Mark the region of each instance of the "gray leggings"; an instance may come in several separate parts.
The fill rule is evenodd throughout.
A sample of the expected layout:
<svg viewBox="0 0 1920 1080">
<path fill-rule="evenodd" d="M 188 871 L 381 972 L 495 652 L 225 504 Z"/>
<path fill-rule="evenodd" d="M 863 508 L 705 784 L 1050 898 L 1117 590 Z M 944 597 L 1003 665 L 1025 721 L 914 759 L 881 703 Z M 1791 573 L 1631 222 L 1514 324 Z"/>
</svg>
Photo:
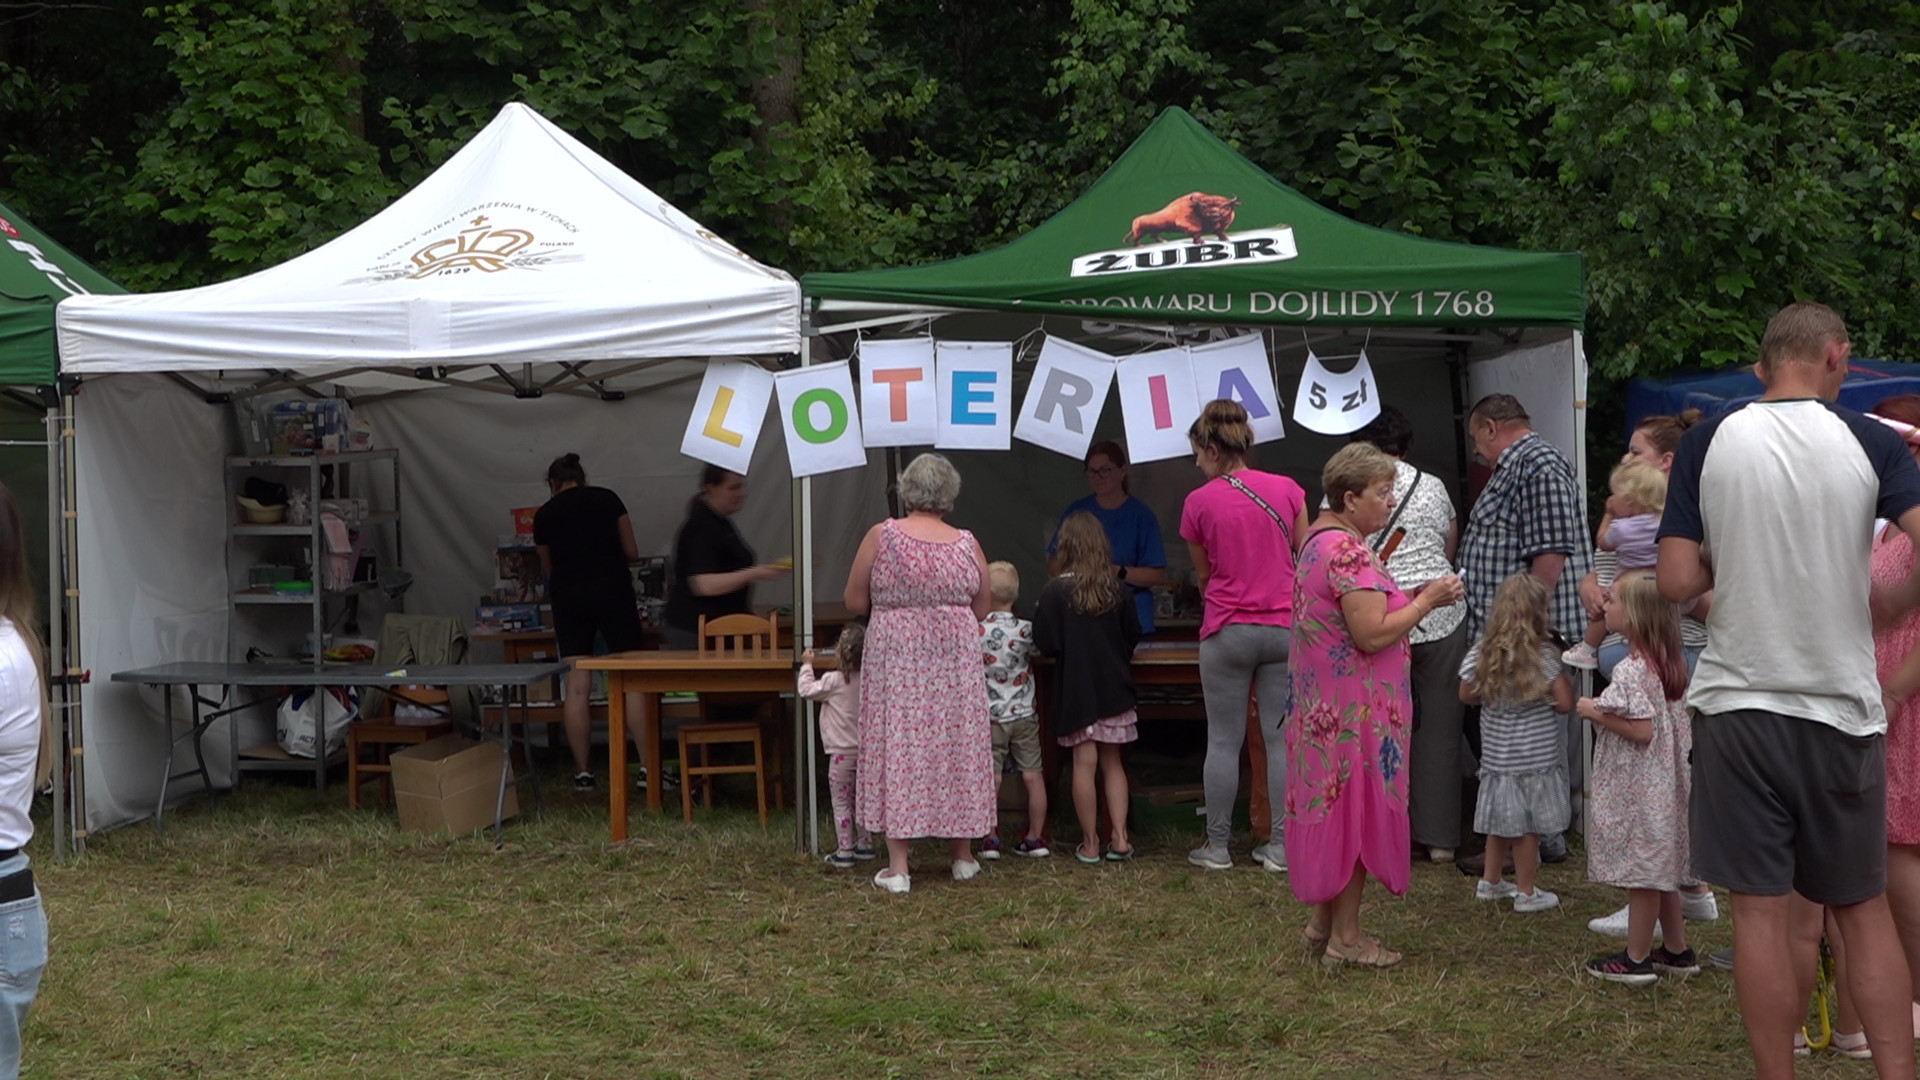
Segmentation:
<svg viewBox="0 0 1920 1080">
<path fill-rule="evenodd" d="M 1291 632 L 1287 627 L 1230 623 L 1199 643 L 1199 667 L 1208 726 L 1208 742 L 1203 774 L 1208 844 L 1224 848 L 1230 840 L 1233 807 L 1237 798 L 1240 754 L 1245 743 L 1250 692 L 1257 691 L 1261 728 L 1266 747 L 1267 779 L 1273 841 L 1279 842 L 1284 814 L 1287 771 L 1286 753 L 1281 728 L 1289 703 L 1288 661 Z"/>
</svg>

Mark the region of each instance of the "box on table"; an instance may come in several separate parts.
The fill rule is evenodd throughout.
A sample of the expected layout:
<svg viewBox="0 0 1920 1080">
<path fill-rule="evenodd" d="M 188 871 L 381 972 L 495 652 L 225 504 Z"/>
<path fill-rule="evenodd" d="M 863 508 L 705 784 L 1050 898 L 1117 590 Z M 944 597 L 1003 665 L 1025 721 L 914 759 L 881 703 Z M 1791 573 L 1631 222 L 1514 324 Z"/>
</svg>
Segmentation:
<svg viewBox="0 0 1920 1080">
<path fill-rule="evenodd" d="M 502 748 L 496 743 L 482 743 L 457 735 L 447 735 L 391 754 L 392 780 L 400 825 L 405 829 L 432 834 L 443 830 L 458 836 L 492 824 L 504 762 Z M 501 819 L 518 815 L 517 791 L 508 787 Z"/>
<path fill-rule="evenodd" d="M 485 604 L 475 607 L 475 630 L 494 632 L 508 632 L 538 629 L 543 625 L 541 619 L 541 605 L 534 603 Z"/>
</svg>

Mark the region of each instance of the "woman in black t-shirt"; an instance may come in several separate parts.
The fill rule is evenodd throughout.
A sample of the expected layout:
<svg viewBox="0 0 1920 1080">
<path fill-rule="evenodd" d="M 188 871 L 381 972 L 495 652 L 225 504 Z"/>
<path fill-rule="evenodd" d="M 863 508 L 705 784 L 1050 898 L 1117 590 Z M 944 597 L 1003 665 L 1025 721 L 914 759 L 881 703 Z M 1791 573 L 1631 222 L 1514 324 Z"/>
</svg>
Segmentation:
<svg viewBox="0 0 1920 1080">
<path fill-rule="evenodd" d="M 548 582 L 558 649 L 563 660 L 593 655 L 596 636 L 603 638 L 610 652 L 625 652 L 642 648 L 642 631 L 628 566 L 639 557 L 631 522 L 622 500 L 612 490 L 588 485 L 578 454 L 569 453 L 553 461 L 546 477 L 552 496 L 534 516 L 534 537 Z M 576 764 L 575 787 L 590 790 L 594 782 L 590 766 L 590 672 L 572 669 L 566 676 L 562 718 Z M 629 710 L 639 707 L 637 700 L 629 702 Z"/>
<path fill-rule="evenodd" d="M 751 584 L 775 579 L 789 572 L 787 567 L 754 564 L 754 554 L 730 519 L 744 505 L 746 486 L 745 476 L 708 464 L 701 474 L 701 492 L 689 503 L 687 519 L 676 536 L 672 583 L 665 611 L 665 634 L 668 648 L 694 649 L 699 616 L 704 615 L 710 620 L 726 614 L 749 613 Z"/>
</svg>

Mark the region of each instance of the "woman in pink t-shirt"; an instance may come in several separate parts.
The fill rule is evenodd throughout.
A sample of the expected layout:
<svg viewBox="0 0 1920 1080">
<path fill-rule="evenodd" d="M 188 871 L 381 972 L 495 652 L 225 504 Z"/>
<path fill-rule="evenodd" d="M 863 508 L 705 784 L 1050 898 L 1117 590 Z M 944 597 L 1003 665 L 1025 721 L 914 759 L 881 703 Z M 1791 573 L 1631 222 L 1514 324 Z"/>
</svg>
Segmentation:
<svg viewBox="0 0 1920 1080">
<path fill-rule="evenodd" d="M 1286 870 L 1282 836 L 1287 770 L 1280 725 L 1287 711 L 1289 649 L 1296 547 L 1306 527 L 1304 490 L 1291 479 L 1249 467 L 1253 438 L 1245 408 L 1229 399 L 1209 402 L 1188 432 L 1197 465 L 1208 478 L 1185 502 L 1179 531 L 1189 546 L 1196 582 L 1203 592 L 1204 610 L 1200 634 L 1200 672 L 1208 725 L 1208 744 L 1203 775 L 1207 822 L 1205 842 L 1189 854 L 1190 863 L 1208 869 L 1230 869 L 1233 863 L 1228 849 L 1250 694 L 1257 694 L 1267 762 L 1271 839 L 1253 850 L 1253 860 L 1274 872 Z"/>
</svg>

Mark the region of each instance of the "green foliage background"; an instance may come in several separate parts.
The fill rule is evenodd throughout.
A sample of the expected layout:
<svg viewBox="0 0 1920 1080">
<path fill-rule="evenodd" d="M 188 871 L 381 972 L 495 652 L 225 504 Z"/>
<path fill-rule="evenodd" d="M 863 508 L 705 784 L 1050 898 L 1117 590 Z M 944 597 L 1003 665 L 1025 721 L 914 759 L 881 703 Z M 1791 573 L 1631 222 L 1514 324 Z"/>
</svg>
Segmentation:
<svg viewBox="0 0 1920 1080">
<path fill-rule="evenodd" d="M 1011 239 L 1072 199 L 1167 105 L 1182 104 L 1275 176 L 1358 221 L 1447 240 L 1586 252 L 1591 280 L 1590 349 L 1600 379 L 1750 359 L 1767 313 L 1792 297 L 1823 299 L 1849 317 L 1859 354 L 1914 359 L 1919 352 L 1920 4 L 1882 0 L 1630 3 L 1566 0 L 703 0 L 191 0 L 163 5 L 96 0 L 17 6 L 0 25 L 0 195 L 133 289 L 183 288 L 244 274 L 310 249 L 365 218 L 440 163 L 509 100 L 524 100 L 756 257 L 794 272 L 913 263 L 967 254 Z"/>
</svg>

